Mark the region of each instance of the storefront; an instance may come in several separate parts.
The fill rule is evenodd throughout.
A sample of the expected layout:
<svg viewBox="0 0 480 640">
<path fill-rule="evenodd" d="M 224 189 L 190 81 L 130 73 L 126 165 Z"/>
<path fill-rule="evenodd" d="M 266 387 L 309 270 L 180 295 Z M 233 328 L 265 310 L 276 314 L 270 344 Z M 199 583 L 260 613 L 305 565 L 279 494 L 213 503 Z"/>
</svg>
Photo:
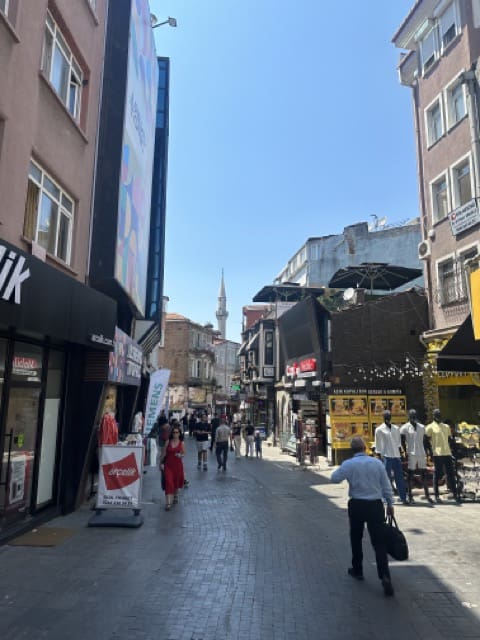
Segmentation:
<svg viewBox="0 0 480 640">
<path fill-rule="evenodd" d="M 310 354 L 287 364 L 282 384 L 277 385 L 277 407 L 280 430 L 280 440 L 283 445 L 293 433 L 296 437 L 298 442 L 305 444 L 303 452 L 308 457 L 312 451 L 315 455 L 324 455 L 326 451 L 326 404 L 325 385 L 321 379 L 319 365 L 319 354 Z"/>
<path fill-rule="evenodd" d="M 376 428 L 383 422 L 383 413 L 387 410 L 391 412 L 392 422 L 397 425 L 403 425 L 407 420 L 407 414 L 406 397 L 400 388 L 360 388 L 356 387 L 348 388 L 333 386 L 329 391 L 328 405 L 329 409 L 327 457 L 331 463 L 338 464 L 351 455 L 350 448 L 350 442 L 353 436 L 361 436 L 369 448 L 374 445 L 375 433 Z"/>
<path fill-rule="evenodd" d="M 66 510 L 74 507 L 81 470 L 101 391 L 85 384 L 84 375 L 86 353 L 109 352 L 113 347 L 116 307 L 112 300 L 2 240 L 0 244 L 0 539 L 28 525 L 36 518 L 44 517 L 47 511 Z"/>
</svg>

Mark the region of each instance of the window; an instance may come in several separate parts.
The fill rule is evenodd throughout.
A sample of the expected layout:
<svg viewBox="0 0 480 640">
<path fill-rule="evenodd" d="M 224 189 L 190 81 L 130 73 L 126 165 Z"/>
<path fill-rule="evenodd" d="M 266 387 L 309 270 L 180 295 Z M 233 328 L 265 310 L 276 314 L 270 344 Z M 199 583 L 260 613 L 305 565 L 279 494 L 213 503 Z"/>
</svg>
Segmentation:
<svg viewBox="0 0 480 640">
<path fill-rule="evenodd" d="M 439 25 L 440 37 L 442 49 L 446 48 L 450 42 L 454 39 L 457 34 L 457 23 L 455 2 L 452 2 L 439 18 Z"/>
<path fill-rule="evenodd" d="M 25 210 L 24 229 L 25 237 L 36 242 L 50 254 L 70 265 L 71 255 L 71 246 L 74 215 L 74 200 L 60 188 L 49 175 L 44 172 L 33 160 L 30 164 Z"/>
<path fill-rule="evenodd" d="M 467 275 L 465 267 L 465 263 L 478 255 L 478 246 L 473 246 L 458 254 L 458 258 L 451 258 L 439 264 L 438 271 L 440 290 L 440 304 L 444 305 L 455 302 L 460 302 L 466 300 L 468 296 Z"/>
<path fill-rule="evenodd" d="M 273 331 L 266 331 L 264 334 L 265 343 L 264 364 L 267 365 L 274 365 L 273 358 Z"/>
<path fill-rule="evenodd" d="M 81 91 L 83 83 L 83 75 L 79 66 L 58 27 L 51 15 L 47 13 L 42 60 L 42 70 L 74 119 L 79 120 L 80 112 Z"/>
<path fill-rule="evenodd" d="M 195 373 L 195 377 L 200 378 L 201 376 L 201 360 L 196 360 L 196 366 Z"/>
<path fill-rule="evenodd" d="M 448 304 L 457 300 L 455 269 L 455 264 L 453 258 L 439 264 L 438 270 L 440 290 L 440 303 L 443 305 Z"/>
<path fill-rule="evenodd" d="M 456 208 L 465 204 L 472 199 L 472 191 L 470 169 L 470 162 L 468 158 L 467 160 L 458 165 L 452 169 L 453 196 L 454 200 L 453 206 Z"/>
<path fill-rule="evenodd" d="M 427 123 L 427 132 L 428 146 L 432 145 L 443 136 L 443 121 L 441 103 L 439 98 L 432 106 L 428 108 L 426 113 Z"/>
<path fill-rule="evenodd" d="M 449 128 L 453 126 L 463 118 L 466 114 L 466 106 L 464 85 L 458 82 L 447 90 L 447 114 L 448 126 Z"/>
<path fill-rule="evenodd" d="M 435 223 L 443 219 L 447 216 L 449 211 L 448 196 L 448 192 L 447 175 L 445 174 L 431 185 L 432 195 L 432 206 L 433 216 L 432 214 L 433 222 Z"/>
<path fill-rule="evenodd" d="M 9 2 L 9 0 L 0 0 L 0 12 L 1 12 L 6 16 L 8 16 Z"/>
<path fill-rule="evenodd" d="M 423 72 L 425 73 L 433 64 L 437 58 L 437 46 L 436 31 L 433 27 L 429 32 L 423 39 L 420 46 L 421 57 Z"/>
<path fill-rule="evenodd" d="M 467 273 L 465 267 L 465 263 L 478 255 L 478 248 L 475 246 L 461 253 L 459 258 L 460 286 L 463 297 L 466 298 L 468 294 L 467 277 Z"/>
</svg>

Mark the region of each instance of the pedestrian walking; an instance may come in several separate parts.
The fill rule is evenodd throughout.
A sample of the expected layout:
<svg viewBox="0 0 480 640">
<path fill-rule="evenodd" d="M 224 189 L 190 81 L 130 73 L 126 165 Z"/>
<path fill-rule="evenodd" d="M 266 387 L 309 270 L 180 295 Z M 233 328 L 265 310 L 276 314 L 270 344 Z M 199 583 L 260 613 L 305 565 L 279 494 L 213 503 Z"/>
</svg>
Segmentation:
<svg viewBox="0 0 480 640">
<path fill-rule="evenodd" d="M 184 444 L 180 439 L 180 430 L 178 425 L 172 428 L 169 439 L 163 450 L 160 460 L 160 468 L 164 475 L 164 487 L 166 499 L 165 511 L 170 511 L 172 504 L 178 503 L 178 491 L 184 487 L 184 477 L 183 458 L 185 454 L 185 448 Z"/>
<path fill-rule="evenodd" d="M 192 412 L 193 413 L 189 416 L 188 423 L 189 437 L 193 437 L 197 422 L 196 418 L 194 413 Z"/>
<path fill-rule="evenodd" d="M 413 480 L 415 472 L 418 468 L 421 476 L 425 497 L 429 503 L 433 503 L 429 493 L 427 470 L 426 447 L 428 447 L 424 425 L 417 421 L 417 414 L 415 409 L 409 410 L 409 421 L 400 428 L 402 446 L 408 461 L 408 471 L 407 484 L 410 504 L 414 502 L 413 491 Z"/>
<path fill-rule="evenodd" d="M 236 459 L 240 459 L 241 455 L 241 447 L 242 433 L 241 424 L 238 422 L 233 422 L 232 435 Z"/>
<path fill-rule="evenodd" d="M 198 458 L 197 467 L 201 468 L 203 463 L 203 469 L 205 472 L 208 468 L 207 459 L 208 439 L 209 425 L 207 421 L 207 415 L 203 414 L 199 423 L 196 424 L 195 429 L 195 435 L 197 447 Z"/>
<path fill-rule="evenodd" d="M 454 497 L 456 502 L 460 502 L 460 497 L 457 488 L 456 480 L 453 465 L 452 454 L 449 442 L 449 438 L 451 434 L 449 426 L 441 421 L 441 413 L 439 409 L 435 409 L 433 413 L 433 421 L 427 426 L 425 430 L 428 441 L 428 446 L 429 452 L 433 459 L 434 465 L 434 492 L 436 501 L 441 502 L 439 491 L 439 481 L 445 472 L 447 480 L 447 484 Z"/>
<path fill-rule="evenodd" d="M 216 431 L 216 455 L 218 466 L 218 470 L 221 470 L 226 471 L 226 467 L 227 463 L 229 443 L 231 435 L 231 431 L 229 427 L 223 419 Z"/>
<path fill-rule="evenodd" d="M 365 443 L 358 435 L 351 439 L 351 446 L 353 457 L 343 462 L 341 466 L 333 472 L 331 478 L 332 482 L 337 483 L 347 480 L 349 484 L 349 493 L 348 512 L 350 527 L 350 538 L 352 554 L 352 567 L 348 569 L 348 575 L 358 580 L 364 580 L 362 539 L 365 524 L 367 524 L 371 542 L 375 552 L 377 572 L 386 596 L 393 596 L 394 592 L 389 569 L 385 533 L 385 519 L 384 500 L 387 505 L 387 515 L 393 516 L 393 491 L 384 466 L 379 459 L 368 456 L 365 451 Z"/>
<path fill-rule="evenodd" d="M 262 458 L 262 437 L 261 433 L 259 429 L 257 429 L 254 436 L 255 448 L 256 457 L 258 458 Z"/>
<path fill-rule="evenodd" d="M 402 467 L 401 456 L 401 439 L 399 427 L 391 423 L 391 412 L 387 410 L 383 412 L 384 422 L 375 429 L 375 449 L 385 466 L 389 479 L 393 473 L 397 490 L 402 504 L 407 505 L 406 490 Z"/>
<path fill-rule="evenodd" d="M 215 412 L 211 420 L 210 427 L 211 425 L 211 435 L 210 448 L 210 452 L 211 450 L 212 452 L 215 441 L 216 431 L 220 424 L 220 421 L 216 412 Z"/>
<path fill-rule="evenodd" d="M 245 428 L 245 432 L 246 450 L 245 457 L 253 457 L 254 435 L 255 430 L 252 424 L 248 421 Z"/>
</svg>

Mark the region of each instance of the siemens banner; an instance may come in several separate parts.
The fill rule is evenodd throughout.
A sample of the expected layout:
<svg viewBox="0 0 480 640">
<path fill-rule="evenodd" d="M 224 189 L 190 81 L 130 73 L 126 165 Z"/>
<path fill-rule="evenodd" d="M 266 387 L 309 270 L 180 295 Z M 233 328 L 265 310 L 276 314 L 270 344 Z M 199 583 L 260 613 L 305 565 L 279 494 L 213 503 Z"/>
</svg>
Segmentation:
<svg viewBox="0 0 480 640">
<path fill-rule="evenodd" d="M 150 432 L 162 408 L 170 376 L 170 370 L 166 369 L 159 369 L 151 374 L 146 406 L 145 413 L 144 435 L 148 435 Z"/>
</svg>

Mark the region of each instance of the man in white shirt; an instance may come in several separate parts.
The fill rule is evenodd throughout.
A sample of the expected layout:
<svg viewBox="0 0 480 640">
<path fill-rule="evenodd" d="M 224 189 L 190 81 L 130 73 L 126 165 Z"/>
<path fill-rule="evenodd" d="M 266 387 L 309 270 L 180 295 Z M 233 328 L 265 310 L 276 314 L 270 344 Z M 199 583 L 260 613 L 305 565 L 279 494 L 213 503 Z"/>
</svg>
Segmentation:
<svg viewBox="0 0 480 640">
<path fill-rule="evenodd" d="M 417 421 L 416 409 L 409 410 L 409 421 L 400 428 L 401 439 L 404 450 L 408 458 L 408 491 L 410 504 L 414 502 L 412 491 L 414 473 L 418 467 L 419 472 L 420 470 L 425 496 L 428 502 L 433 504 L 433 500 L 430 497 L 429 492 L 426 465 L 426 441 L 425 426 Z"/>
<path fill-rule="evenodd" d="M 363 556 L 362 541 L 365 523 L 368 529 L 375 552 L 378 576 L 381 581 L 386 596 L 394 596 L 389 569 L 385 535 L 385 514 L 384 501 L 387 505 L 387 514 L 393 516 L 394 511 L 392 487 L 383 465 L 379 460 L 366 455 L 364 442 L 358 435 L 351 439 L 351 446 L 353 457 L 343 462 L 341 466 L 331 474 L 331 482 L 339 483 L 346 479 L 349 484 L 349 495 L 348 512 L 350 524 L 350 538 L 352 553 L 352 566 L 348 571 L 349 575 L 358 580 L 363 580 Z"/>
<path fill-rule="evenodd" d="M 375 448 L 376 452 L 381 458 L 385 466 L 388 477 L 391 478 L 393 471 L 396 487 L 402 504 L 407 505 L 406 490 L 401 461 L 401 439 L 399 427 L 391 423 L 391 412 L 387 410 L 383 412 L 384 422 L 375 429 Z"/>
<path fill-rule="evenodd" d="M 218 466 L 218 471 L 220 471 L 223 467 L 223 471 L 226 471 L 226 466 L 228 455 L 228 449 L 231 435 L 231 431 L 227 424 L 226 424 L 224 416 L 222 416 L 220 425 L 216 430 L 216 454 Z"/>
</svg>

